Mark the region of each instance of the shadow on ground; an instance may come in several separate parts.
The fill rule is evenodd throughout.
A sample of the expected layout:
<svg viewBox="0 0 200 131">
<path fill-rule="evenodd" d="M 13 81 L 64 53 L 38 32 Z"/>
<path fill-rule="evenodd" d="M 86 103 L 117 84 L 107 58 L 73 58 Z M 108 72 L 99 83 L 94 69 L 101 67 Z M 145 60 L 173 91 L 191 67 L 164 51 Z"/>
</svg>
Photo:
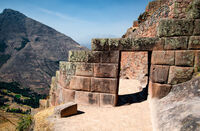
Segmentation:
<svg viewBox="0 0 200 131">
<path fill-rule="evenodd" d="M 147 87 L 145 88 L 140 92 L 131 94 L 121 95 L 118 96 L 118 101 L 117 106 L 129 105 L 130 104 L 143 102 L 143 101 L 147 100 L 148 93 L 148 89 Z"/>
</svg>

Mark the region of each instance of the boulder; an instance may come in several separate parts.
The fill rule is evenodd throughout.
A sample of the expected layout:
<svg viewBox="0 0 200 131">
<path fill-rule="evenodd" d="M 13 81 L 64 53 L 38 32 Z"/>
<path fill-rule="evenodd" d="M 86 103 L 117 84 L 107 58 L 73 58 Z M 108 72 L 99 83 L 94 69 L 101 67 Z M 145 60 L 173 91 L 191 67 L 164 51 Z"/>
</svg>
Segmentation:
<svg viewBox="0 0 200 131">
<path fill-rule="evenodd" d="M 55 115 L 59 117 L 65 117 L 70 116 L 76 114 L 77 114 L 77 104 L 73 102 L 68 102 L 70 103 L 63 104 L 55 107 L 54 112 Z"/>
</svg>

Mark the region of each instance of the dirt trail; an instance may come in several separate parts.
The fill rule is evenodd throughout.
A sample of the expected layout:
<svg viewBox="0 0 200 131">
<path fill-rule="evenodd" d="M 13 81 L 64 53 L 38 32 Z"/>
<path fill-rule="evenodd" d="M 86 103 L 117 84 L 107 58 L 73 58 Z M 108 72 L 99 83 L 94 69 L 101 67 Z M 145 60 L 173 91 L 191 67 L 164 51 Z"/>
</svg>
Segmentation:
<svg viewBox="0 0 200 131">
<path fill-rule="evenodd" d="M 144 102 L 121 106 L 117 107 L 107 108 L 91 107 L 79 105 L 77 110 L 84 112 L 82 114 L 69 117 L 65 118 L 51 118 L 51 122 L 52 120 L 54 124 L 54 130 L 57 131 L 152 131 L 152 126 L 150 116 L 150 112 L 149 108 L 148 101 L 144 101 Z M 126 80 L 121 80 L 120 83 L 120 87 L 119 94 L 129 94 L 135 92 L 133 91 L 137 91 L 133 88 L 139 85 L 134 81 Z"/>
</svg>

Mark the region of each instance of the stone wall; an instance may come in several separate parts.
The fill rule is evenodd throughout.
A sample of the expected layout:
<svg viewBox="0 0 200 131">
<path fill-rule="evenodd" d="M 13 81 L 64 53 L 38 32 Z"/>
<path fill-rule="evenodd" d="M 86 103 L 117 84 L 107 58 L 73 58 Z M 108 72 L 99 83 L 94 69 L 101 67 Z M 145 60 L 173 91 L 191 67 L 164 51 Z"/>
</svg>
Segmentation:
<svg viewBox="0 0 200 131">
<path fill-rule="evenodd" d="M 125 38 L 144 37 L 156 37 L 157 33 L 157 27 L 160 20 L 161 19 L 165 18 L 176 19 L 180 19 L 187 18 L 189 7 L 190 7 L 193 0 L 166 0 L 162 1 L 159 0 L 155 1 L 150 2 L 146 9 L 146 12 L 148 12 L 149 16 L 146 18 L 147 20 L 140 24 L 137 30 L 136 30 L 131 33 L 130 34 L 130 30 L 125 34 Z"/>
<path fill-rule="evenodd" d="M 151 97 L 162 98 L 166 96 L 170 91 L 172 86 L 181 83 L 185 82 L 191 79 L 195 73 L 200 71 L 200 23 L 200 15 L 193 14 L 197 9 L 192 7 L 196 4 L 192 3 L 190 8 L 191 10 L 188 16 L 189 19 L 181 18 L 183 19 L 171 19 L 173 18 L 158 19 L 155 37 L 146 37 L 124 38 L 116 38 L 92 39 L 92 51 L 69 51 L 69 62 L 60 62 L 60 69 L 56 73 L 56 77 L 52 77 L 52 81 L 50 95 L 50 105 L 56 105 L 70 101 L 74 101 L 80 104 L 100 106 L 115 106 L 117 103 L 120 68 L 121 56 L 124 55 L 128 55 L 123 51 L 132 51 L 134 55 L 137 52 L 147 52 L 152 55 L 147 59 L 152 61 L 147 65 L 151 67 L 150 72 L 148 75 L 149 94 Z M 140 70 L 143 66 L 136 66 L 134 67 Z M 141 57 L 145 57 L 145 53 Z M 198 3 L 200 1 L 194 0 Z"/>
</svg>

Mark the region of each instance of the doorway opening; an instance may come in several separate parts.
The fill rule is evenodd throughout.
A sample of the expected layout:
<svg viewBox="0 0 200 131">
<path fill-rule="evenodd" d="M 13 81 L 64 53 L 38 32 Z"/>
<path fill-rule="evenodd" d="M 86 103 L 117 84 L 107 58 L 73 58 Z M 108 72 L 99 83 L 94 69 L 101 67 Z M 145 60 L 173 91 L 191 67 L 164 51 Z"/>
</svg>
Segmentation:
<svg viewBox="0 0 200 131">
<path fill-rule="evenodd" d="M 121 51 L 120 54 L 120 64 L 119 70 L 120 68 L 119 75 L 118 94 L 118 106 L 135 103 L 138 103 L 147 100 L 148 94 L 148 87 L 150 70 L 151 56 L 151 52 L 149 51 Z"/>
</svg>

